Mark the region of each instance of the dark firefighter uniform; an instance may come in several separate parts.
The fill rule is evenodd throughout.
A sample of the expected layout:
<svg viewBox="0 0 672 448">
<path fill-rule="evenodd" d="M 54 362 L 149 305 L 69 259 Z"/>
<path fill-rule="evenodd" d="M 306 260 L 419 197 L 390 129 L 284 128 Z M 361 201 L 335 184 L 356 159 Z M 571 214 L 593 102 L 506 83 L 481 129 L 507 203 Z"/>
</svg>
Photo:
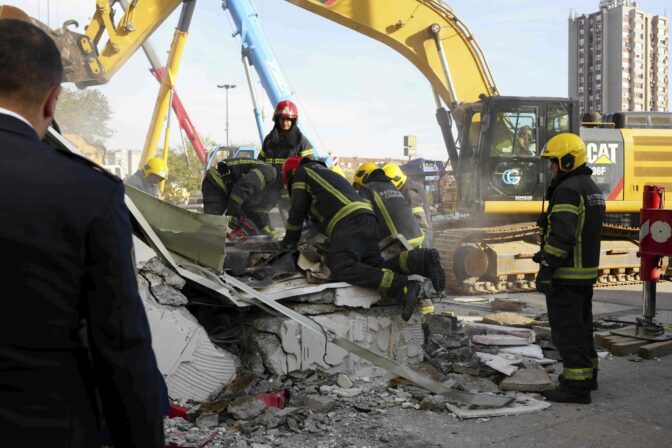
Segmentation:
<svg viewBox="0 0 672 448">
<path fill-rule="evenodd" d="M 424 240 L 424 235 L 409 206 L 404 196 L 392 183 L 389 177 L 387 177 L 382 169 L 375 169 L 367 178 L 359 190 L 361 196 L 370 203 L 379 220 L 379 232 L 381 239 L 392 238 L 399 234 L 403 235 L 410 245 L 415 248 L 420 247 Z"/>
<path fill-rule="evenodd" d="M 406 291 L 407 280 L 405 276 L 384 268 L 378 245 L 378 222 L 371 206 L 363 200 L 352 186 L 340 175 L 328 169 L 324 163 L 304 158 L 288 184 L 291 200 L 286 233 L 283 243 L 288 246 L 295 246 L 300 238 L 304 220 L 310 217 L 322 233 L 331 239 L 330 268 L 334 279 L 377 290 L 390 296 L 402 299 Z M 405 320 L 410 318 L 413 310 L 411 308 Z M 418 290 L 412 304 L 414 309 Z"/>
<path fill-rule="evenodd" d="M 417 183 L 408 177 L 406 182 L 398 189 L 406 199 L 411 208 L 411 210 L 424 234 L 424 238 L 422 246 L 427 248 L 432 246 L 433 234 L 433 230 L 431 220 L 431 214 L 429 206 L 429 201 L 425 190 Z"/>
<path fill-rule="evenodd" d="M 550 400 L 584 403 L 590 402 L 590 390 L 596 387 L 597 356 L 594 347 L 592 331 L 592 304 L 593 284 L 597 281 L 600 254 L 601 230 L 605 212 L 605 200 L 600 190 L 591 178 L 592 170 L 585 165 L 585 146 L 578 136 L 571 134 L 560 134 L 549 141 L 542 157 L 559 160 L 560 170 L 547 191 L 549 202 L 548 210 L 538 221 L 542 237 L 541 251 L 534 258 L 541 265 L 537 280 L 537 288 L 546 295 L 549 319 L 551 326 L 553 341 L 561 355 L 564 369 L 560 377 L 560 387 L 547 393 Z M 574 169 L 572 162 L 580 165 Z"/>
<path fill-rule="evenodd" d="M 413 248 L 419 248 L 423 243 L 425 237 L 404 196 L 394 185 L 382 169 L 376 169 L 367 176 L 359 190 L 359 194 L 370 204 L 378 217 L 379 227 L 379 234 L 383 243 L 401 234 Z M 424 265 L 424 251 L 413 251 L 399 250 L 394 261 L 399 260 L 399 264 L 389 267 L 407 274 L 413 273 L 408 264 L 420 263 Z M 430 298 L 423 298 L 420 302 L 420 311 L 421 315 L 432 313 L 435 309 Z"/>
<path fill-rule="evenodd" d="M 280 174 L 283 165 L 288 157 L 296 155 L 303 157 L 314 158 L 312 145 L 309 141 L 301 132 L 297 125 L 293 125 L 288 131 L 280 131 L 276 125 L 264 140 L 258 159 L 274 165 Z"/>
<path fill-rule="evenodd" d="M 267 231 L 271 228 L 268 212 L 277 203 L 282 187 L 277 170 L 271 165 L 258 160 L 241 158 L 220 161 L 216 167 L 211 167 L 202 181 L 202 188 L 204 208 L 204 213 L 218 215 L 226 213 L 237 218 L 246 217 L 253 221 L 258 228 Z"/>
</svg>

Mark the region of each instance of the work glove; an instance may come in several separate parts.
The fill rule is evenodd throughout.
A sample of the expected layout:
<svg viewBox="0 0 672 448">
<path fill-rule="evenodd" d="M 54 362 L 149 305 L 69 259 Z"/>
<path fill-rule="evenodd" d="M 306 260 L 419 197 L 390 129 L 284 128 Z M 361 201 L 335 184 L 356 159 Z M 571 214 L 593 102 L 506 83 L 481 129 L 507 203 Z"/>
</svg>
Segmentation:
<svg viewBox="0 0 672 448">
<path fill-rule="evenodd" d="M 541 293 L 547 296 L 551 295 L 554 290 L 552 280 L 554 269 L 549 267 L 542 264 L 536 278 L 536 289 Z"/>
<path fill-rule="evenodd" d="M 534 262 L 538 264 L 541 264 L 542 258 L 542 251 L 539 251 L 533 255 L 532 260 Z"/>
</svg>

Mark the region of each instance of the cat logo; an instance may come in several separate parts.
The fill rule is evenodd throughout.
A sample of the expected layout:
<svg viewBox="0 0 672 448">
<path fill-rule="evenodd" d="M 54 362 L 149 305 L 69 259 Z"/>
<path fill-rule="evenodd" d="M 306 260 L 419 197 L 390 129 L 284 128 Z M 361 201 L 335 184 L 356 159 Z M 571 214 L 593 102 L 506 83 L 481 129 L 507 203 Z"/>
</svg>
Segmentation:
<svg viewBox="0 0 672 448">
<path fill-rule="evenodd" d="M 588 161 L 588 163 L 597 165 L 616 164 L 616 151 L 618 148 L 618 143 L 588 143 L 586 146 Z"/>
</svg>

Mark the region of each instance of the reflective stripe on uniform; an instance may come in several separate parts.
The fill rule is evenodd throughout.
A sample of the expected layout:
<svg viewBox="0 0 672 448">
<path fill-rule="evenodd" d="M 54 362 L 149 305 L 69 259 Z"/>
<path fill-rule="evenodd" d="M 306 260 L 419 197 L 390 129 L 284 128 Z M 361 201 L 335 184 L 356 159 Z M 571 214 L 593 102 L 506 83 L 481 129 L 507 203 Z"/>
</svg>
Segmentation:
<svg viewBox="0 0 672 448">
<path fill-rule="evenodd" d="M 433 304 L 432 305 L 422 306 L 421 305 L 419 309 L 421 315 L 431 314 L 434 312 L 435 308 Z"/>
<path fill-rule="evenodd" d="M 544 246 L 543 250 L 548 253 L 554 256 L 558 257 L 563 258 L 567 257 L 568 253 L 568 252 L 562 249 L 554 247 L 548 243 L 547 242 Z"/>
<path fill-rule="evenodd" d="M 306 157 L 312 155 L 314 151 L 313 148 L 310 148 L 299 152 L 299 156 L 304 157 Z"/>
<path fill-rule="evenodd" d="M 300 231 L 302 230 L 302 226 L 300 225 L 295 225 L 288 223 L 285 225 L 286 229 L 286 230 L 295 231 Z"/>
<path fill-rule="evenodd" d="M 589 268 L 582 268 L 560 267 L 553 273 L 553 278 L 564 279 L 594 279 L 598 277 L 599 267 Z"/>
<path fill-rule="evenodd" d="M 293 182 L 291 185 L 292 190 L 298 189 L 307 190 L 308 190 L 307 185 L 303 182 Z"/>
<path fill-rule="evenodd" d="M 564 368 L 562 375 L 565 379 L 570 380 L 580 381 L 589 380 L 593 378 L 593 368 L 591 367 L 589 368 Z"/>
<path fill-rule="evenodd" d="M 273 164 L 274 165 L 284 165 L 285 161 L 286 163 L 287 158 L 271 158 L 269 163 Z"/>
<path fill-rule="evenodd" d="M 419 236 L 415 238 L 406 241 L 414 248 L 418 248 L 423 244 L 425 237 L 424 233 Z"/>
<path fill-rule="evenodd" d="M 252 165 L 265 165 L 265 162 L 259 160 L 251 159 L 243 159 L 241 160 L 227 160 L 226 162 L 227 166 Z"/>
<path fill-rule="evenodd" d="M 394 236 L 398 234 L 396 227 L 382 199 L 377 192 L 372 190 L 373 196 L 374 196 L 374 200 L 379 210 L 382 215 L 390 233 L 390 235 Z"/>
<path fill-rule="evenodd" d="M 562 212 L 568 212 L 579 215 L 580 210 L 579 212 L 579 207 L 569 204 L 560 204 L 558 205 L 554 205 L 551 211 L 551 213 Z"/>
<path fill-rule="evenodd" d="M 327 236 L 331 237 L 331 233 L 338 222 L 347 216 L 354 212 L 358 210 L 366 210 L 373 211 L 369 205 L 362 202 L 351 202 L 340 209 L 329 222 L 326 229 Z"/>
<path fill-rule="evenodd" d="M 425 211 L 423 207 L 421 206 L 417 206 L 419 207 L 413 207 L 411 210 L 413 214 L 425 214 Z"/>
<path fill-rule="evenodd" d="M 306 171 L 310 178 L 312 179 L 344 204 L 347 205 L 351 203 L 351 201 L 339 191 L 336 189 L 318 174 L 310 169 L 306 168 Z"/>
<path fill-rule="evenodd" d="M 261 157 L 265 159 L 266 158 L 266 154 L 264 150 L 262 149 L 259 153 L 259 157 Z"/>
<path fill-rule="evenodd" d="M 235 194 L 231 194 L 230 197 L 231 200 L 240 205 L 242 204 L 243 200 L 241 197 Z"/>
<path fill-rule="evenodd" d="M 383 268 L 382 271 L 383 272 L 383 276 L 380 283 L 378 287 L 378 291 L 383 292 L 387 292 L 391 286 L 394 278 L 394 273 L 390 270 Z"/>
<path fill-rule="evenodd" d="M 266 183 L 264 176 L 261 171 L 257 168 L 255 168 L 250 171 L 253 172 L 258 176 L 258 177 L 260 181 L 260 190 L 264 190 L 265 186 L 265 181 Z"/>
<path fill-rule="evenodd" d="M 411 274 L 411 272 L 408 266 L 408 256 L 410 252 L 411 251 L 405 251 L 400 254 L 399 261 L 400 268 L 403 274 Z"/>
<path fill-rule="evenodd" d="M 228 188 L 221 178 L 217 170 L 213 168 L 207 171 L 210 176 L 224 192 L 228 194 L 229 192 Z"/>
</svg>

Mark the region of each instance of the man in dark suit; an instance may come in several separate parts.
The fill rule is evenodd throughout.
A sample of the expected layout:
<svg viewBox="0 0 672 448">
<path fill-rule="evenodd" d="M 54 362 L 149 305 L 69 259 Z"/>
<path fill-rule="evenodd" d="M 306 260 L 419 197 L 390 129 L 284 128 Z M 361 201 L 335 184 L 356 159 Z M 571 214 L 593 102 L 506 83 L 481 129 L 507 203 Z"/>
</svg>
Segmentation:
<svg viewBox="0 0 672 448">
<path fill-rule="evenodd" d="M 162 406 L 162 383 L 152 348 L 148 322 L 139 296 L 135 277 L 129 213 L 124 204 L 124 187 L 120 181 L 86 160 L 40 143 L 53 117 L 60 90 L 63 69 L 57 48 L 46 34 L 31 24 L 16 20 L 0 20 L 0 194 L 0 283 L 2 287 L 0 321 L 0 431 L 4 444 L 13 446 L 100 447 L 97 390 L 114 445 L 118 447 L 163 447 Z M 83 322 L 86 328 L 86 344 L 77 337 Z"/>
</svg>

